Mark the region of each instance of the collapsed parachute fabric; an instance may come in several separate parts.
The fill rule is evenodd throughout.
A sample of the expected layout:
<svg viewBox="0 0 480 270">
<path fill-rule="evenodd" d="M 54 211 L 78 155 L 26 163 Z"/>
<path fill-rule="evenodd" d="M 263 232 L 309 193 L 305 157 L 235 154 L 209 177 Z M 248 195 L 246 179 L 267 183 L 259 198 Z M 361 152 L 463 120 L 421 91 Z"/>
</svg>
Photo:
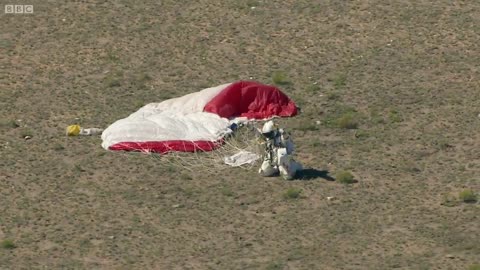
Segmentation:
<svg viewBox="0 0 480 270">
<path fill-rule="evenodd" d="M 297 108 L 294 102 L 277 88 L 272 86 L 250 81 L 240 81 L 209 88 L 177 98 L 169 99 L 159 103 L 150 103 L 123 119 L 116 121 L 102 133 L 102 147 L 108 150 L 139 151 L 163 153 L 175 151 L 185 152 L 210 151 L 222 145 L 224 136 L 231 131 L 230 127 L 239 119 L 268 119 L 276 116 L 283 117 L 289 117 L 297 114 Z"/>
</svg>

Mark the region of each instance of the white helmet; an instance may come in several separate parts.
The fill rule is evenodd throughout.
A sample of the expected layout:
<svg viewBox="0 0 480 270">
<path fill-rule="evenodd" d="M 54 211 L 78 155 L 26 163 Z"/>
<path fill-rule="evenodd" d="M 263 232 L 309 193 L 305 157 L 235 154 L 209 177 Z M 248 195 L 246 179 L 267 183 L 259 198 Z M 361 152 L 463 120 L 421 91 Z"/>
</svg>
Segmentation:
<svg viewBox="0 0 480 270">
<path fill-rule="evenodd" d="M 265 134 L 266 133 L 272 132 L 274 129 L 274 122 L 271 120 L 267 122 L 263 125 L 262 132 L 263 133 Z"/>
</svg>

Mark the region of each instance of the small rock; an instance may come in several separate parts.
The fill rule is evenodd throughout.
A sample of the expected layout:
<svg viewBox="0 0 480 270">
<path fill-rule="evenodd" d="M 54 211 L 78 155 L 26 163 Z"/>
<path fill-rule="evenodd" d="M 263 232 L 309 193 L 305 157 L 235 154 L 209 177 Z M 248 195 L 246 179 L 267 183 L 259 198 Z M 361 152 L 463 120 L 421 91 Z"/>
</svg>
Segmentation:
<svg viewBox="0 0 480 270">
<path fill-rule="evenodd" d="M 114 236 L 108 236 L 109 239 L 114 239 L 116 237 Z"/>
<path fill-rule="evenodd" d="M 480 117 L 480 112 L 478 115 L 479 119 Z"/>
<path fill-rule="evenodd" d="M 257 7 L 252 6 L 251 9 L 252 10 L 253 10 Z"/>
<path fill-rule="evenodd" d="M 456 258 L 455 257 L 455 256 L 451 254 L 446 254 L 448 255 L 444 256 L 450 259 Z"/>
<path fill-rule="evenodd" d="M 171 207 L 173 208 L 179 208 L 183 206 L 180 204 L 176 204 Z"/>
<path fill-rule="evenodd" d="M 318 125 L 322 124 L 320 123 L 322 122 L 317 120 L 316 123 Z"/>
<path fill-rule="evenodd" d="M 32 138 L 32 137 L 27 135 L 27 136 L 24 137 L 25 140 L 28 140 Z"/>
<path fill-rule="evenodd" d="M 330 196 L 326 198 L 328 199 L 326 200 L 331 201 L 335 199 L 335 197 L 334 196 Z"/>
</svg>

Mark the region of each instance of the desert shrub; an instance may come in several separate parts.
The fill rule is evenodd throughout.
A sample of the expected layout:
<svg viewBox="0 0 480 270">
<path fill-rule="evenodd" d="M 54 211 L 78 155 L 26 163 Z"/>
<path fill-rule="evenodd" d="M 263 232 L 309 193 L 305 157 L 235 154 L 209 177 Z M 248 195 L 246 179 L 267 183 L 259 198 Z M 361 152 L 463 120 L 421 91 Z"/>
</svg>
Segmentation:
<svg viewBox="0 0 480 270">
<path fill-rule="evenodd" d="M 477 195 L 474 191 L 470 189 L 468 189 L 461 191 L 459 194 L 459 199 L 464 202 L 468 203 L 472 203 L 477 201 Z"/>
<path fill-rule="evenodd" d="M 19 124 L 14 120 L 0 120 L 0 127 L 5 128 L 15 128 L 19 127 Z"/>
<path fill-rule="evenodd" d="M 287 76 L 284 72 L 280 71 L 277 71 L 272 74 L 272 80 L 274 84 L 279 85 L 287 85 L 291 83 L 288 79 Z"/>
<path fill-rule="evenodd" d="M 20 137 L 23 138 L 28 137 L 26 136 L 30 137 L 33 137 L 33 131 L 30 129 L 27 128 L 23 129 L 20 133 Z"/>
<path fill-rule="evenodd" d="M 361 139 L 368 138 L 370 135 L 368 131 L 364 130 L 359 130 L 355 132 L 355 138 Z"/>
<path fill-rule="evenodd" d="M 341 183 L 346 184 L 351 184 L 355 182 L 354 177 L 350 172 L 346 171 L 341 171 L 336 174 L 336 180 Z"/>
<path fill-rule="evenodd" d="M 284 198 L 287 199 L 295 199 L 299 198 L 302 191 L 301 189 L 297 188 L 288 188 L 283 195 Z"/>
<path fill-rule="evenodd" d="M 403 119 L 401 115 L 398 111 L 394 110 L 391 110 L 389 113 L 388 117 L 389 117 L 390 122 L 394 123 L 398 123 L 403 121 Z"/>
<path fill-rule="evenodd" d="M 121 83 L 119 79 L 117 78 L 111 77 L 109 77 L 105 79 L 105 84 L 109 87 L 116 87 L 121 86 Z"/>
<path fill-rule="evenodd" d="M 441 138 L 433 142 L 434 146 L 439 150 L 445 150 L 450 148 L 454 146 L 450 144 L 448 139 L 446 138 Z"/>
<path fill-rule="evenodd" d="M 333 79 L 333 81 L 335 88 L 340 88 L 346 85 L 347 77 L 345 74 L 337 74 Z"/>
<path fill-rule="evenodd" d="M 152 77 L 146 73 L 138 73 L 134 78 L 132 83 L 136 88 L 137 89 L 146 89 L 147 87 L 147 82 L 151 81 L 152 79 Z"/>
<path fill-rule="evenodd" d="M 284 269 L 284 264 L 280 262 L 271 262 L 271 263 L 267 265 L 266 270 L 277 270 Z"/>
<path fill-rule="evenodd" d="M 354 114 L 352 113 L 345 113 L 337 119 L 337 124 L 339 128 L 348 129 L 354 129 L 358 128 L 358 123 Z"/>
<path fill-rule="evenodd" d="M 7 240 L 3 240 L 0 244 L 0 246 L 4 249 L 14 249 L 16 246 L 12 240 L 5 239 Z"/>
<path fill-rule="evenodd" d="M 326 97 L 327 97 L 327 99 L 332 101 L 337 100 L 339 100 L 341 96 L 340 95 L 339 93 L 334 92 L 332 93 L 328 93 Z"/>
<path fill-rule="evenodd" d="M 104 80 L 104 84 L 108 87 L 117 87 L 121 86 L 121 80 L 123 76 L 123 72 L 116 72 L 109 74 Z"/>
<path fill-rule="evenodd" d="M 470 265 L 468 269 L 469 270 L 480 270 L 480 264 L 472 264 L 474 265 Z"/>
<path fill-rule="evenodd" d="M 223 187 L 221 190 L 221 193 L 225 196 L 230 197 L 232 197 L 236 194 L 232 191 L 233 190 L 227 187 Z"/>
<path fill-rule="evenodd" d="M 295 127 L 297 130 L 304 131 L 314 131 L 318 130 L 318 127 L 313 121 L 309 120 L 303 120 L 297 122 Z"/>
<path fill-rule="evenodd" d="M 64 150 L 65 148 L 62 144 L 58 143 L 54 145 L 53 148 L 54 150 L 59 151 Z"/>
</svg>

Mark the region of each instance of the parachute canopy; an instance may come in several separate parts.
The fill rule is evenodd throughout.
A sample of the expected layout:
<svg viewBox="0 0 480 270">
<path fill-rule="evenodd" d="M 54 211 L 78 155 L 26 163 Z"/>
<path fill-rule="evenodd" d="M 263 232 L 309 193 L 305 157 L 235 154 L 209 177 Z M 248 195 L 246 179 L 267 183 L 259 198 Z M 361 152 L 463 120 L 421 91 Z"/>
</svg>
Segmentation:
<svg viewBox="0 0 480 270">
<path fill-rule="evenodd" d="M 102 147 L 109 150 L 139 151 L 165 153 L 173 151 L 189 152 L 200 151 L 210 151 L 218 147 L 222 144 L 224 136 L 233 131 L 229 128 L 240 119 L 268 119 L 276 116 L 283 117 L 289 117 L 297 114 L 297 108 L 294 102 L 276 87 L 251 81 L 240 81 L 209 88 L 177 98 L 169 99 L 159 103 L 150 103 L 123 119 L 118 120 L 102 132 Z"/>
</svg>

